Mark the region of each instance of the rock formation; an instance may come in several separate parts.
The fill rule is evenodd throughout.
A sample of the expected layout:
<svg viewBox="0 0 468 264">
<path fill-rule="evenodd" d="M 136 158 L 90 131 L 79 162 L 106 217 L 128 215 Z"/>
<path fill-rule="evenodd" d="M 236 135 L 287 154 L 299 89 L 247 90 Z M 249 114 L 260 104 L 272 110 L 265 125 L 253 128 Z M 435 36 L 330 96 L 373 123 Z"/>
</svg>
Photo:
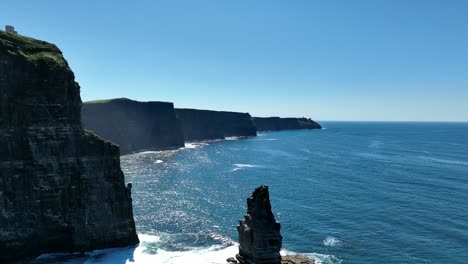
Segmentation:
<svg viewBox="0 0 468 264">
<path fill-rule="evenodd" d="M 84 103 L 82 109 L 83 125 L 88 129 L 120 146 L 121 154 L 125 154 L 142 150 L 158 150 L 182 147 L 184 146 L 184 140 L 180 121 L 176 116 L 173 105 L 173 103 L 163 102 L 142 102 L 134 101 L 129 99 L 121 98 L 122 99 L 103 100 Z"/>
<path fill-rule="evenodd" d="M 253 122 L 251 115 L 247 113 L 243 113 L 220 111 L 189 109 L 176 109 L 176 113 L 182 122 L 182 129 L 184 134 L 185 140 L 190 141 L 204 140 L 223 139 L 227 137 L 239 137 L 256 136 L 256 128 Z"/>
<path fill-rule="evenodd" d="M 240 263 L 245 264 L 315 264 L 315 260 L 304 256 L 296 255 L 281 256 L 280 252 L 282 245 L 282 236 L 280 233 L 281 225 L 276 221 L 272 212 L 269 196 L 268 186 L 263 185 L 255 189 L 255 190 L 247 200 L 247 214 L 237 227 L 239 238 L 239 254 L 234 258 L 231 257 L 226 260 L 227 263 L 232 264 Z"/>
<path fill-rule="evenodd" d="M 309 118 L 291 118 L 269 117 L 264 118 L 260 117 L 254 117 L 254 121 L 258 131 L 272 131 L 285 130 L 308 129 L 321 129 L 321 125 Z"/>
<path fill-rule="evenodd" d="M 99 138 L 82 128 L 80 110 L 81 106 L 80 87 L 75 81 L 74 76 L 61 52 L 55 45 L 40 41 L 7 33 L 0 31 L 0 263 L 6 263 L 25 257 L 32 257 L 44 253 L 62 251 L 85 251 L 100 248 L 129 245 L 138 243 L 133 216 L 130 186 L 126 187 L 120 165 L 118 146 Z"/>
<path fill-rule="evenodd" d="M 247 214 L 237 227 L 239 238 L 239 253 L 237 257 L 240 263 L 253 264 L 277 264 L 281 263 L 280 251 L 282 244 L 282 237 L 280 233 L 281 225 L 275 219 L 271 209 L 268 187 L 264 185 L 255 189 L 251 197 L 247 198 Z"/>
</svg>

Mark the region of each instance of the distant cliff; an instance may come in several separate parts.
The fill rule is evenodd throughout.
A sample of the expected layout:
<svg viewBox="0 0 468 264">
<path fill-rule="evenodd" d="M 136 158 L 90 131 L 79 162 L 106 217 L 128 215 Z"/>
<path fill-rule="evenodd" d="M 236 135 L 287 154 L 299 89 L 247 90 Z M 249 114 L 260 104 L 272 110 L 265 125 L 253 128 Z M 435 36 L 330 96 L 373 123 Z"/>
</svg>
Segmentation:
<svg viewBox="0 0 468 264">
<path fill-rule="evenodd" d="M 117 99 L 87 102 L 83 104 L 82 111 L 83 121 L 85 128 L 94 132 L 100 136 L 109 140 L 119 145 L 122 154 L 148 149 L 166 149 L 184 146 L 184 139 L 182 134 L 180 121 L 176 116 L 173 105 L 173 103 L 161 102 L 140 102 L 128 99 L 123 98 Z"/>
<path fill-rule="evenodd" d="M 219 111 L 188 109 L 176 109 L 177 116 L 181 119 L 184 136 L 186 141 L 203 140 L 223 139 L 227 137 L 237 137 L 256 136 L 256 128 L 253 122 L 251 115 L 247 113 L 243 113 Z"/>
<path fill-rule="evenodd" d="M 119 151 L 118 147 L 84 130 L 81 123 L 79 85 L 74 81 L 74 76 L 61 52 L 55 45 L 29 38 L 22 37 L 0 31 L 0 263 L 6 263 L 20 258 L 58 251 L 83 251 L 101 248 L 128 245 L 138 243 L 133 217 L 130 187 L 125 187 L 123 174 L 120 168 Z"/>
<path fill-rule="evenodd" d="M 258 131 L 271 131 L 284 130 L 307 129 L 321 129 L 321 125 L 309 118 L 291 118 L 269 117 L 253 117 L 254 121 Z"/>
</svg>

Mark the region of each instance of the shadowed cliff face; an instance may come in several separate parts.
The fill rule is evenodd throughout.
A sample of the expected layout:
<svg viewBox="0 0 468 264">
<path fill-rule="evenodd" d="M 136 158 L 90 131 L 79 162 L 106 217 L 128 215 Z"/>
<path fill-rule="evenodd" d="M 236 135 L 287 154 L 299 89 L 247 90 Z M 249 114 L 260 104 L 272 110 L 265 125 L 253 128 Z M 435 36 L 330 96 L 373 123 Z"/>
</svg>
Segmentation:
<svg viewBox="0 0 468 264">
<path fill-rule="evenodd" d="M 0 263 L 11 261 L 19 258 L 57 251 L 82 251 L 107 247 L 128 245 L 138 243 L 132 212 L 130 189 L 125 187 L 123 174 L 120 168 L 119 151 L 117 146 L 104 141 L 93 134 L 84 130 L 81 124 L 80 113 L 81 103 L 79 85 L 75 82 L 73 73 L 57 47 L 49 43 L 5 33 L 0 30 Z"/>
<path fill-rule="evenodd" d="M 281 264 L 280 250 L 282 246 L 282 237 L 280 233 L 281 225 L 276 221 L 272 212 L 269 196 L 268 186 L 263 185 L 255 189 L 255 190 L 247 200 L 247 214 L 237 227 L 239 238 L 239 254 L 237 257 L 240 263 L 251 264 Z"/>
<path fill-rule="evenodd" d="M 258 131 L 270 131 L 285 130 L 308 129 L 321 129 L 321 125 L 309 118 L 290 118 L 268 117 L 264 118 L 258 117 L 254 117 L 254 121 Z"/>
<path fill-rule="evenodd" d="M 229 137 L 237 137 L 256 136 L 256 128 L 252 120 L 252 117 L 247 113 L 228 112 L 218 111 L 202 110 L 192 109 L 176 109 L 177 116 L 181 119 L 184 136 L 187 141 L 222 139 Z"/>
<path fill-rule="evenodd" d="M 123 98 L 104 101 L 89 102 L 82 105 L 83 125 L 88 129 L 120 146 L 121 154 L 125 154 L 136 151 L 148 149 L 156 150 L 163 149 L 182 147 L 184 146 L 184 139 L 182 134 L 180 121 L 176 116 L 172 103 L 160 102 L 139 102 Z"/>
</svg>

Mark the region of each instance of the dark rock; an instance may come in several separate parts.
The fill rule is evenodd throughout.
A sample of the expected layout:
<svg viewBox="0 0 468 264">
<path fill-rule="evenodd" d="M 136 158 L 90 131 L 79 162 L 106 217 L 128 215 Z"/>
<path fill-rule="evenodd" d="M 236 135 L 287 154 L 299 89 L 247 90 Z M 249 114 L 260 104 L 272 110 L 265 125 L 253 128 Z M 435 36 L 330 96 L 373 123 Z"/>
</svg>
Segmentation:
<svg viewBox="0 0 468 264">
<path fill-rule="evenodd" d="M 281 263 L 284 264 L 314 264 L 315 262 L 315 260 L 311 258 L 305 256 L 295 255 L 289 255 L 287 256 L 283 256 L 282 259 Z"/>
<path fill-rule="evenodd" d="M 240 263 L 253 264 L 277 264 L 281 263 L 280 251 L 282 244 L 282 237 L 280 233 L 280 224 L 276 221 L 272 212 L 269 196 L 268 186 L 263 185 L 255 189 L 251 197 L 247 198 L 247 214 L 237 227 L 239 238 L 239 255 L 238 259 Z"/>
<path fill-rule="evenodd" d="M 137 151 L 146 150 L 159 150 L 184 147 L 184 140 L 180 122 L 175 113 L 173 103 L 163 102 L 140 102 L 128 99 L 122 98 L 117 99 L 94 101 L 84 103 L 82 109 L 83 123 L 86 129 L 88 129 L 120 146 L 121 154 L 125 154 Z"/>
<path fill-rule="evenodd" d="M 236 258 L 231 257 L 226 260 L 229 264 L 235 264 L 239 262 L 235 259 Z"/>
<path fill-rule="evenodd" d="M 291 118 L 269 117 L 264 118 L 260 117 L 254 117 L 254 121 L 258 131 L 272 131 L 285 130 L 308 129 L 321 129 L 321 125 L 309 118 Z"/>
<path fill-rule="evenodd" d="M 255 189 L 251 197 L 247 198 L 247 214 L 237 227 L 239 238 L 239 254 L 235 255 L 239 264 L 314 264 L 315 260 L 306 256 L 294 255 L 280 256 L 280 251 L 282 244 L 282 237 L 280 233 L 280 224 L 276 221 L 272 212 L 269 197 L 268 187 L 264 185 Z M 226 261 L 232 260 L 234 258 L 230 258 Z"/>
<path fill-rule="evenodd" d="M 241 137 L 256 136 L 256 128 L 253 122 L 251 115 L 247 113 L 243 113 L 219 111 L 188 109 L 176 109 L 177 116 L 182 120 L 182 128 L 185 140 L 190 141 L 204 140 L 223 139 L 227 137 Z"/>
<path fill-rule="evenodd" d="M 74 76 L 61 52 L 55 45 L 29 38 L 4 33 L 0 31 L 0 263 L 6 263 L 25 257 L 31 257 L 50 252 L 85 251 L 101 248 L 130 245 L 138 243 L 133 217 L 130 190 L 124 183 L 124 176 L 120 168 L 119 147 L 100 138 L 82 128 L 80 110 L 81 106 L 80 87 L 74 80 Z"/>
</svg>

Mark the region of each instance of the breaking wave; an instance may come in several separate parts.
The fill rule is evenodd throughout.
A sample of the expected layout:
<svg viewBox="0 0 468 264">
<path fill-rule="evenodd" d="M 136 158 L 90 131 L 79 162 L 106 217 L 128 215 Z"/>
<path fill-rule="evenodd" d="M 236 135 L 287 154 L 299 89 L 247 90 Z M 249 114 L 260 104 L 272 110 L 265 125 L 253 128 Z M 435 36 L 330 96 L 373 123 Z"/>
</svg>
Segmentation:
<svg viewBox="0 0 468 264">
<path fill-rule="evenodd" d="M 180 264 L 184 263 L 197 264 L 225 264 L 228 257 L 234 257 L 238 252 L 238 244 L 229 239 L 223 239 L 224 244 L 201 247 L 186 247 L 185 249 L 171 250 L 164 244 L 164 240 L 162 236 L 139 234 L 140 244 L 137 246 L 99 250 L 83 253 L 67 254 L 63 253 L 42 255 L 29 264 L 59 263 L 64 264 L 96 264 L 100 263 L 131 264 L 153 264 L 157 263 L 166 264 Z M 282 250 L 280 255 L 295 255 L 299 254 L 316 259 L 316 264 L 335 264 L 342 262 L 332 255 L 313 253 L 298 253 L 286 250 Z"/>
<path fill-rule="evenodd" d="M 328 236 L 330 237 L 328 237 L 323 240 L 323 244 L 328 247 L 340 246 L 342 242 L 336 238 L 334 237 Z"/>
</svg>

